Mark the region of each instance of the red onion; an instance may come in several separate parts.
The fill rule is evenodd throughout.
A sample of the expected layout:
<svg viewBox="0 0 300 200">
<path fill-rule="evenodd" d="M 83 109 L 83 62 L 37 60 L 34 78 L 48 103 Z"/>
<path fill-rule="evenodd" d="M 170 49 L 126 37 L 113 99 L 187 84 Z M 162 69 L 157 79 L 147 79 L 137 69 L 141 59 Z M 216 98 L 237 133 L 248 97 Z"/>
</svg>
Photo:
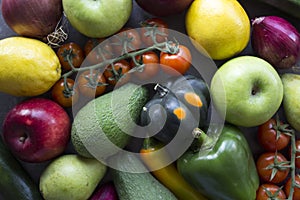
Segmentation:
<svg viewBox="0 0 300 200">
<path fill-rule="evenodd" d="M 98 190 L 97 189 L 94 193 L 89 199 L 90 200 L 118 200 L 118 196 L 114 186 L 113 182 L 106 182 L 108 183 L 104 183 Z"/>
<path fill-rule="evenodd" d="M 40 39 L 46 39 L 47 35 L 54 31 L 57 25 L 62 17 L 63 12 L 62 5 L 62 0 L 2 0 L 2 14 L 5 21 L 10 28 L 15 32 L 20 35 Z"/>
<path fill-rule="evenodd" d="M 252 36 L 251 40 L 253 50 L 255 54 L 269 62 L 275 68 L 285 69 L 293 67 L 297 62 L 299 58 L 300 54 L 300 35 L 298 31 L 291 23 L 284 19 L 280 17 L 276 16 L 264 16 L 256 18 L 252 21 Z"/>
</svg>

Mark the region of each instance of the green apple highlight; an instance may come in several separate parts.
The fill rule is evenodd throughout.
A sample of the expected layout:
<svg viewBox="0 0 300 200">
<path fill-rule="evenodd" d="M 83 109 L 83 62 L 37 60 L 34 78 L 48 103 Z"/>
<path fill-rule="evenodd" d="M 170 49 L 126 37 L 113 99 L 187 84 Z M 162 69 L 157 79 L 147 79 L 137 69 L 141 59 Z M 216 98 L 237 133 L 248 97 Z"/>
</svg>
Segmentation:
<svg viewBox="0 0 300 200">
<path fill-rule="evenodd" d="M 283 97 L 283 86 L 280 77 L 275 69 L 266 61 L 260 58 L 252 56 L 241 56 L 232 59 L 223 64 L 216 72 L 212 79 L 211 86 L 211 94 L 213 102 L 215 108 L 222 117 L 224 117 L 227 122 L 240 126 L 247 127 L 251 127 L 259 125 L 265 122 L 275 114 L 280 107 Z"/>
<path fill-rule="evenodd" d="M 299 102 L 300 96 L 300 74 L 286 73 L 281 76 L 282 81 L 284 89 L 283 105 L 285 114 L 286 117 L 288 122 L 292 127 L 298 131 L 300 131 L 300 106 Z"/>
<path fill-rule="evenodd" d="M 63 8 L 68 20 L 75 29 L 84 35 L 89 37 L 96 38 L 101 38 L 109 36 L 119 31 L 125 24 L 128 20 L 131 14 L 132 10 L 132 0 L 62 0 Z"/>
</svg>

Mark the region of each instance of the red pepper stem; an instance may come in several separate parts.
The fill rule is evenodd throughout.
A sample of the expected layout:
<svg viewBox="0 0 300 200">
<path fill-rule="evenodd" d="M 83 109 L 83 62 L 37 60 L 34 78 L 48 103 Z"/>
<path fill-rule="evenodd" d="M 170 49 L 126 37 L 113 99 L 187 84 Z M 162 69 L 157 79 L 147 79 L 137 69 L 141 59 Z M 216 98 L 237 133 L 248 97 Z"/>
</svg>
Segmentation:
<svg viewBox="0 0 300 200">
<path fill-rule="evenodd" d="M 194 128 L 194 131 L 193 129 L 192 133 L 195 139 L 197 139 L 201 148 L 209 148 L 215 143 L 213 138 L 209 137 L 204 131 L 197 127 L 198 128 Z"/>
</svg>

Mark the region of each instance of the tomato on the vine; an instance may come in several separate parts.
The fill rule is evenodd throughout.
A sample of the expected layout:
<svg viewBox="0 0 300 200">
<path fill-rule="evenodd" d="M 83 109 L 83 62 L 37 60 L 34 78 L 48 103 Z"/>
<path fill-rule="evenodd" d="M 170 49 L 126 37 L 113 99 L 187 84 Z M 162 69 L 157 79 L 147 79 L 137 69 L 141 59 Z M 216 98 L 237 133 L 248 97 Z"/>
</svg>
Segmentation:
<svg viewBox="0 0 300 200">
<path fill-rule="evenodd" d="M 120 56 L 122 54 L 137 50 L 141 48 L 141 44 L 142 44 L 141 38 L 139 32 L 135 29 L 128 27 L 124 27 L 126 28 L 123 28 L 116 34 L 112 37 L 110 38 L 110 42 L 116 56 Z"/>
<path fill-rule="evenodd" d="M 295 162 L 295 167 L 299 169 L 300 169 L 300 140 L 296 140 L 295 143 L 296 148 L 296 152 L 295 157 L 296 155 Z M 290 151 L 291 153 L 291 150 Z"/>
<path fill-rule="evenodd" d="M 160 67 L 159 63 L 159 59 L 158 55 L 154 52 L 153 51 L 149 51 L 149 52 L 144 53 L 141 55 L 136 56 L 135 59 L 138 63 L 142 65 L 143 66 L 135 66 L 134 60 L 131 60 L 130 64 L 132 67 L 133 68 L 135 67 L 136 71 L 132 74 L 135 76 L 139 79 L 142 80 L 146 80 L 150 79 L 156 75 L 159 71 Z"/>
<path fill-rule="evenodd" d="M 161 67 L 164 71 L 166 73 L 172 75 L 178 76 L 178 75 L 186 73 L 189 69 L 191 65 L 192 58 L 190 50 L 185 46 L 183 45 L 179 45 L 178 48 L 178 52 L 175 54 L 168 53 L 164 52 L 161 52 L 160 57 L 160 64 L 162 65 Z"/>
<path fill-rule="evenodd" d="M 80 94 L 82 94 L 87 97 L 94 98 L 92 97 L 97 97 L 104 93 L 106 89 L 107 84 L 105 83 L 107 82 L 103 74 L 99 72 L 96 70 L 86 70 L 79 75 L 78 80 L 78 86 Z"/>
<path fill-rule="evenodd" d="M 258 141 L 259 143 L 265 150 L 274 152 L 277 150 L 281 150 L 288 146 L 290 142 L 291 137 L 287 133 L 281 132 L 285 125 L 282 122 L 277 119 L 271 118 L 266 122 L 262 124 L 258 127 Z"/>
<path fill-rule="evenodd" d="M 75 104 L 78 100 L 78 90 L 75 86 L 74 88 L 75 82 L 73 79 L 69 78 L 66 79 L 67 86 L 65 86 L 65 83 L 63 78 L 59 80 L 53 85 L 53 86 L 51 90 L 51 95 L 52 99 L 63 107 L 70 107 Z"/>
<path fill-rule="evenodd" d="M 263 181 L 276 184 L 279 183 L 283 182 L 287 177 L 290 171 L 289 162 L 284 155 L 279 152 L 266 152 L 261 154 L 257 160 L 256 164 L 257 170 L 259 176 Z"/>
<path fill-rule="evenodd" d="M 129 81 L 131 73 L 127 73 L 131 70 L 131 67 L 129 63 L 125 60 L 121 60 L 113 64 L 113 69 L 111 65 L 107 66 L 104 72 L 104 75 L 107 81 L 110 85 L 114 85 L 119 84 L 117 85 L 122 85 Z"/>
<path fill-rule="evenodd" d="M 88 62 L 92 64 L 96 64 L 101 62 L 105 59 L 110 59 L 112 56 L 112 48 L 111 44 L 106 41 L 105 38 L 90 38 L 92 39 L 88 39 L 84 46 L 84 53 Z"/>
<path fill-rule="evenodd" d="M 165 41 L 168 36 L 169 31 L 168 30 L 168 25 L 165 21 L 160 18 L 149 18 L 141 23 L 142 28 L 140 29 L 141 35 L 141 39 L 143 43 L 143 46 L 146 47 L 152 46 L 154 43 L 153 39 L 155 39 L 157 43 L 160 43 Z"/>
<path fill-rule="evenodd" d="M 284 189 L 285 192 L 288 197 L 290 194 L 292 183 L 292 178 L 290 177 L 285 184 Z M 293 196 L 293 200 L 297 200 L 300 199 L 300 187 L 299 189 L 296 185 L 294 188 Z M 298 174 L 296 174 L 295 177 L 295 183 L 300 186 L 300 175 Z"/>
<path fill-rule="evenodd" d="M 63 69 L 67 70 L 71 70 L 71 67 L 68 61 L 67 56 L 69 56 L 71 62 L 74 67 L 77 68 L 81 65 L 84 59 L 85 58 L 83 49 L 76 43 L 74 42 L 70 42 L 62 45 L 61 45 L 57 51 L 57 55 L 61 64 Z"/>
<path fill-rule="evenodd" d="M 282 200 L 286 199 L 286 195 L 282 188 L 281 188 L 275 184 L 272 184 L 266 183 L 261 185 L 260 185 L 257 191 L 256 200 L 268 200 L 273 199 Z"/>
</svg>

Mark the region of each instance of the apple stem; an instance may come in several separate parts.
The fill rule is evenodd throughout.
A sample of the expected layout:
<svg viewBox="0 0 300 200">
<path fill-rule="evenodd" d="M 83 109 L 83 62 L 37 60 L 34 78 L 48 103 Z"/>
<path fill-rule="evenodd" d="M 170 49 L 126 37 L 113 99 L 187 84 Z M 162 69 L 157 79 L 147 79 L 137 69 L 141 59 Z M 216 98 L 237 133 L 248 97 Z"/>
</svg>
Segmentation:
<svg viewBox="0 0 300 200">
<path fill-rule="evenodd" d="M 26 134 L 25 136 L 21 136 L 19 139 L 20 142 L 23 143 L 24 143 L 27 138 Z"/>
</svg>

